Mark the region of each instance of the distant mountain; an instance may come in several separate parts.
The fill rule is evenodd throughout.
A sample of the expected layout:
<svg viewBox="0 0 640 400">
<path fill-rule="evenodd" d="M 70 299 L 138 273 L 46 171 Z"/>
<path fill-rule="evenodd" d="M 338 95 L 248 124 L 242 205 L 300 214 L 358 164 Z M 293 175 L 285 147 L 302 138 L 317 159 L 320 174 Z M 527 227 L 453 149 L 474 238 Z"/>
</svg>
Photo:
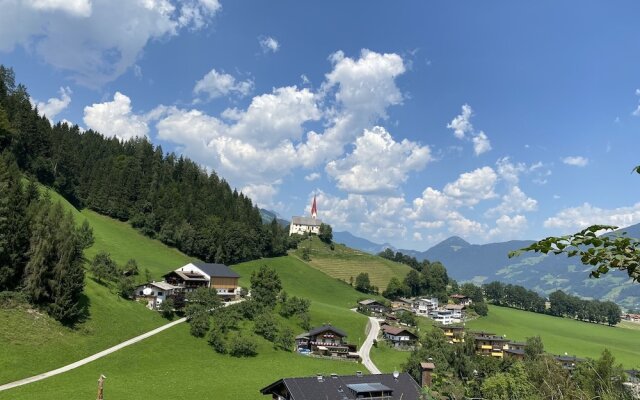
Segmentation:
<svg viewBox="0 0 640 400">
<path fill-rule="evenodd" d="M 278 217 L 278 215 L 273 211 L 268 210 L 260 208 L 262 209 L 259 210 L 263 221 L 263 223 L 270 223 L 273 221 L 274 217 L 280 225 L 284 227 L 288 226 L 289 225 L 289 221 L 283 219 Z"/>
<path fill-rule="evenodd" d="M 339 232 L 333 232 L 333 239 L 335 242 L 344 244 L 349 247 L 372 254 L 376 254 L 382 251 L 387 248 L 390 248 L 395 251 L 396 249 L 391 245 L 387 243 L 382 244 L 378 244 L 363 238 L 355 236 L 349 232 L 345 231 L 341 231 Z"/>
<path fill-rule="evenodd" d="M 640 283 L 631 283 L 625 273 L 617 271 L 609 273 L 598 279 L 589 279 L 588 274 L 591 269 L 580 262 L 579 258 L 569 258 L 564 255 L 547 255 L 536 253 L 526 253 L 512 259 L 508 258 L 508 252 L 529 246 L 534 241 L 528 240 L 518 240 L 480 245 L 470 244 L 459 237 L 453 236 L 423 252 L 399 250 L 420 260 L 441 261 L 445 266 L 450 276 L 459 281 L 473 281 L 477 283 L 485 283 L 496 280 L 519 285 L 547 294 L 559 289 L 585 297 L 600 299 L 612 300 L 625 307 L 637 307 L 640 303 Z M 640 223 L 616 232 L 617 233 L 627 232 L 630 237 L 640 237 Z"/>
</svg>

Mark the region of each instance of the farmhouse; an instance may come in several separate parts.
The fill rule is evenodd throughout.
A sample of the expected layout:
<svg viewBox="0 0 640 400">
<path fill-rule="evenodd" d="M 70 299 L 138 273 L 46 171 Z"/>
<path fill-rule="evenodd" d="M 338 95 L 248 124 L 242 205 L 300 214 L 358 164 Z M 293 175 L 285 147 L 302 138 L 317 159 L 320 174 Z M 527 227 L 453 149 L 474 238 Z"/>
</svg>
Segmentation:
<svg viewBox="0 0 640 400">
<path fill-rule="evenodd" d="M 472 299 L 467 296 L 460 294 L 453 294 L 449 297 L 454 301 L 454 303 L 462 305 L 466 307 L 470 306 L 472 303 Z"/>
<path fill-rule="evenodd" d="M 432 311 L 429 315 L 433 320 L 443 325 L 447 325 L 451 324 L 455 322 L 460 322 L 460 319 L 454 319 L 452 310 L 437 309 L 437 310 Z"/>
<path fill-rule="evenodd" d="M 341 376 L 333 373 L 329 376 L 318 375 L 317 377 L 285 378 L 276 381 L 260 390 L 263 395 L 270 395 L 273 400 L 346 400 L 361 399 L 416 400 L 420 399 L 420 387 L 407 372 L 388 374 L 366 375 L 361 374 Z"/>
<path fill-rule="evenodd" d="M 289 235 L 297 234 L 301 235 L 307 233 L 315 234 L 319 234 L 320 228 L 322 221 L 317 218 L 317 210 L 316 199 L 314 195 L 311 211 L 311 217 L 293 216 L 290 225 L 290 230 Z"/>
<path fill-rule="evenodd" d="M 358 302 L 358 309 L 362 311 L 366 311 L 372 313 L 376 313 L 381 314 L 387 311 L 387 307 L 379 301 L 371 299 L 366 299 L 368 300 L 363 300 Z"/>
<path fill-rule="evenodd" d="M 356 351 L 358 346 L 346 343 L 346 333 L 340 329 L 334 327 L 330 325 L 323 325 L 323 326 L 313 329 L 296 337 L 296 344 L 298 349 L 307 349 L 319 355 L 338 357 L 347 357 L 358 358 Z"/>
<path fill-rule="evenodd" d="M 216 289 L 217 293 L 225 300 L 231 300 L 237 298 L 241 292 L 238 283 L 239 275 L 224 264 L 217 264 L 196 262 L 192 262 L 182 267 L 168 273 L 163 276 L 167 283 L 180 287 L 186 292 L 192 291 L 199 287 L 210 287 Z"/>
<path fill-rule="evenodd" d="M 147 300 L 147 307 L 151 309 L 157 309 L 169 296 L 173 296 L 176 292 L 182 289 L 166 282 L 152 282 L 136 287 L 134 291 L 134 297 Z"/>
<path fill-rule="evenodd" d="M 576 357 L 574 354 L 574 356 L 570 356 L 565 353 L 564 355 L 558 355 L 554 356 L 554 359 L 561 364 L 562 367 L 570 372 L 574 370 L 577 364 L 578 364 L 585 361 L 585 359 Z"/>
<path fill-rule="evenodd" d="M 390 325 L 386 325 L 382 327 L 383 337 L 391 343 L 393 347 L 404 347 L 413 346 L 416 342 L 418 340 L 418 336 L 413 333 L 406 328 L 389 326 Z"/>
<path fill-rule="evenodd" d="M 507 343 L 507 348 L 503 352 L 505 357 L 513 358 L 519 360 L 523 360 L 525 355 L 525 350 L 526 343 L 522 342 L 514 342 L 512 341 Z"/>
</svg>

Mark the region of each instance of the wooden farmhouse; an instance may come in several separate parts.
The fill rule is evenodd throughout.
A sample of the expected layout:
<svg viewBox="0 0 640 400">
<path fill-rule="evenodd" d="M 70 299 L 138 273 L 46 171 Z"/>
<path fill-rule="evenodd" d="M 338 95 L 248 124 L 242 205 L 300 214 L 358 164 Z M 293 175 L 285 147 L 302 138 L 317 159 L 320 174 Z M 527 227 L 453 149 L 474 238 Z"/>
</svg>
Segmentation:
<svg viewBox="0 0 640 400">
<path fill-rule="evenodd" d="M 349 358 L 358 358 L 357 349 L 357 345 L 348 344 L 346 341 L 347 334 L 343 331 L 330 325 L 325 325 L 313 329 L 296 337 L 296 344 L 298 349 L 307 349 L 318 355 Z"/>
<path fill-rule="evenodd" d="M 210 287 L 216 289 L 217 293 L 226 301 L 236 299 L 240 293 L 240 288 L 238 284 L 239 275 L 224 264 L 192 262 L 182 267 L 168 273 L 163 276 L 167 283 L 181 287 L 186 292 L 192 291 L 199 287 Z"/>
<path fill-rule="evenodd" d="M 174 295 L 178 290 L 179 292 L 181 288 L 163 281 L 164 282 L 153 282 L 142 285 L 136 287 L 134 293 L 134 297 L 138 299 L 145 299 L 147 303 L 147 307 L 151 309 L 156 309 L 168 298 Z"/>
<path fill-rule="evenodd" d="M 379 301 L 371 299 L 361 300 L 363 301 L 358 302 L 358 309 L 362 311 L 366 311 L 372 313 L 381 314 L 387 311 L 387 307 Z"/>
<path fill-rule="evenodd" d="M 406 328 L 385 325 L 382 327 L 383 337 L 391 343 L 393 347 L 409 347 L 415 345 L 419 337 Z"/>
</svg>

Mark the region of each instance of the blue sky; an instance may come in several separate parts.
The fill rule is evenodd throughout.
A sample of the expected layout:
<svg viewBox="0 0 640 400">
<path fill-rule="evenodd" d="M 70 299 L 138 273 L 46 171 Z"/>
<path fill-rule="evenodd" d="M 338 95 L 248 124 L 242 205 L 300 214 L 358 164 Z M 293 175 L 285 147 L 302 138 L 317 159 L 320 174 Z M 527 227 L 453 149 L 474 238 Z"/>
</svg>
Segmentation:
<svg viewBox="0 0 640 400">
<path fill-rule="evenodd" d="M 638 2 L 533 2 L 491 1 L 408 2 L 326 1 L 310 4 L 297 1 L 133 0 L 0 0 L 0 62 L 15 69 L 17 80 L 27 85 L 35 105 L 54 121 L 63 120 L 121 138 L 145 136 L 168 151 L 182 153 L 224 177 L 264 207 L 287 217 L 308 213 L 314 193 L 318 198 L 319 217 L 335 227 L 375 241 L 422 250 L 455 233 L 473 243 L 568 234 L 595 222 L 622 226 L 640 222 L 640 178 L 629 171 L 640 162 L 640 26 L 636 20 L 640 7 Z"/>
</svg>

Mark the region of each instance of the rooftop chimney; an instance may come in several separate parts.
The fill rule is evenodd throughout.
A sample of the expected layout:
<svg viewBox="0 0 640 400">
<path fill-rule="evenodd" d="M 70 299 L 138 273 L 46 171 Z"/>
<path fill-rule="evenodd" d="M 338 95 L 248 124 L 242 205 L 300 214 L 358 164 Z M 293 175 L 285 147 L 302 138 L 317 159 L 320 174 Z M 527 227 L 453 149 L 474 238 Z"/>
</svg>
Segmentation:
<svg viewBox="0 0 640 400">
<path fill-rule="evenodd" d="M 432 383 L 432 374 L 435 368 L 435 367 L 434 363 L 430 362 L 421 362 L 420 365 L 422 382 L 421 383 L 423 387 L 430 387 Z"/>
</svg>

